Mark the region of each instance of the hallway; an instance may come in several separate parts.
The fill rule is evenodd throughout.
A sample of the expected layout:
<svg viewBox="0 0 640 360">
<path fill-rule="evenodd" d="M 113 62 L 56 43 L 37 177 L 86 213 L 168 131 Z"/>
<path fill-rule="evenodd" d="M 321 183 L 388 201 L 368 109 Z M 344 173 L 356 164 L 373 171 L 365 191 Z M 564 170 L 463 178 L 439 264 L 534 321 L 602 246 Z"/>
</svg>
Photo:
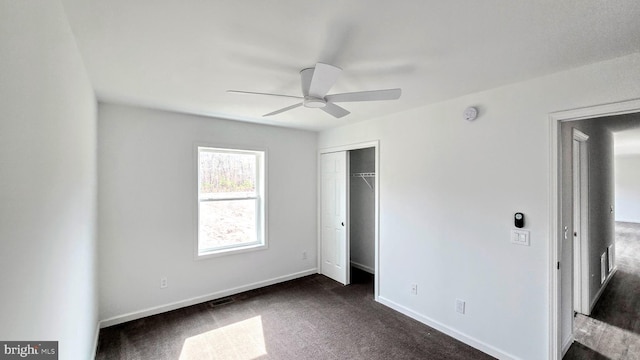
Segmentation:
<svg viewBox="0 0 640 360">
<path fill-rule="evenodd" d="M 640 224 L 616 222 L 616 258 L 617 270 L 589 317 L 577 313 L 575 324 L 575 340 L 563 360 L 584 359 L 640 359 Z"/>
</svg>

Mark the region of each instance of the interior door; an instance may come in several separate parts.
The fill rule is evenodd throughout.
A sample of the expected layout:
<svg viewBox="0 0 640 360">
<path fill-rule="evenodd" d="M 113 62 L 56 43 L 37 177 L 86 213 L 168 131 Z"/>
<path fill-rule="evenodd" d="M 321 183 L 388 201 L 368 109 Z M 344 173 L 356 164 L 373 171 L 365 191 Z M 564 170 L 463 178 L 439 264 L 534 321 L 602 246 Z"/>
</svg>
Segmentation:
<svg viewBox="0 0 640 360">
<path fill-rule="evenodd" d="M 346 285 L 350 283 L 349 249 L 347 215 L 347 181 L 348 157 L 346 151 L 321 154 L 321 157 L 321 246 L 321 273 L 326 276 Z"/>
<path fill-rule="evenodd" d="M 582 206 L 581 199 L 581 168 L 580 160 L 581 156 L 580 151 L 581 149 L 579 140 L 573 139 L 573 166 L 572 170 L 573 184 L 573 271 L 574 276 L 573 285 L 574 311 L 582 313 L 582 284 L 581 243 L 581 210 Z"/>
<path fill-rule="evenodd" d="M 573 171 L 573 230 L 574 246 L 573 269 L 574 277 L 573 281 L 574 299 L 574 311 L 587 315 L 590 315 L 590 300 L 589 296 L 590 292 L 589 263 L 589 233 L 588 229 L 589 205 L 588 189 L 589 185 L 588 176 L 589 172 L 588 157 L 588 141 L 589 136 L 573 128 Z"/>
</svg>

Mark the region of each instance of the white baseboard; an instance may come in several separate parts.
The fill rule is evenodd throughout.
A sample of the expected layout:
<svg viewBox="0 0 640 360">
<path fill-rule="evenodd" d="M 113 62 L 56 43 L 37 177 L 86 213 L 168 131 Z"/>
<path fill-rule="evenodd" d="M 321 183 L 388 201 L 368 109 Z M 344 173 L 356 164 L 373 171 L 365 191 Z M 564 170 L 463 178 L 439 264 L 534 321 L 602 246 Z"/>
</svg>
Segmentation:
<svg viewBox="0 0 640 360">
<path fill-rule="evenodd" d="M 613 270 L 610 272 L 591 303 L 589 309 L 589 313 L 591 313 L 597 302 L 604 291 L 608 285 L 611 279 L 616 272 L 617 270 L 617 266 L 614 266 Z"/>
<path fill-rule="evenodd" d="M 562 358 L 566 354 L 572 344 L 574 340 L 573 334 L 571 333 L 562 343 Z"/>
<path fill-rule="evenodd" d="M 99 327 L 103 328 L 138 319 L 149 316 L 158 314 L 193 305 L 217 299 L 247 291 L 302 277 L 318 273 L 316 268 L 306 270 L 291 274 L 270 279 L 212 293 L 167 304 L 153 307 L 120 315 L 99 321 Z"/>
<path fill-rule="evenodd" d="M 509 360 L 518 360 L 520 359 L 512 355 L 456 330 L 437 321 L 416 312 L 406 307 L 396 303 L 381 296 L 379 296 L 377 300 L 378 302 L 414 319 L 462 342 L 498 359 Z"/>
<path fill-rule="evenodd" d="M 353 267 L 375 275 L 375 271 L 374 269 L 370 267 L 357 262 L 351 261 L 351 266 Z"/>
</svg>

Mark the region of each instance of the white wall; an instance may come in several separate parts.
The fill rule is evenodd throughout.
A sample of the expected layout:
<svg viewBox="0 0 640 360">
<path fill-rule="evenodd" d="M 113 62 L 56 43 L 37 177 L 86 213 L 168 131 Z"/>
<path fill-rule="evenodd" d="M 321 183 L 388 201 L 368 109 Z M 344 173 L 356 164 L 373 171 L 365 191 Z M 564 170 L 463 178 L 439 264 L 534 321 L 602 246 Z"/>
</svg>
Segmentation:
<svg viewBox="0 0 640 360">
<path fill-rule="evenodd" d="M 375 270 L 375 177 L 371 177 L 365 178 L 369 185 L 360 177 L 350 177 L 350 186 L 349 190 L 350 202 L 350 222 L 349 226 L 350 234 L 350 257 L 351 263 L 363 270 L 374 274 Z M 367 148 L 349 151 L 350 161 L 350 173 L 375 172 L 375 148 Z"/>
<path fill-rule="evenodd" d="M 616 210 L 616 221 L 631 222 L 640 223 L 640 154 L 634 155 L 621 155 L 615 157 L 615 174 L 616 190 L 615 194 Z"/>
<path fill-rule="evenodd" d="M 380 270 L 380 301 L 444 330 L 473 345 L 502 358 L 544 359 L 549 357 L 549 277 L 550 189 L 549 178 L 550 158 L 549 112 L 640 97 L 640 53 L 629 56 L 467 96 L 385 117 L 322 132 L 318 139 L 321 148 L 380 139 Z M 531 247 L 514 245 L 509 242 L 510 231 L 513 227 L 513 213 L 524 212 L 531 235 Z M 461 112 L 469 105 L 479 106 L 480 116 L 473 122 L 463 121 Z M 466 301 L 466 315 L 456 314 L 454 304 L 456 297 Z M 410 294 L 410 283 L 418 283 L 418 296 Z"/>
<path fill-rule="evenodd" d="M 96 109 L 95 98 L 61 4 L 57 1 L 21 1 L 0 1 L 0 212 L 0 341 L 59 341 L 60 358 L 85 360 L 93 357 L 97 323 L 96 240 Z"/>
<path fill-rule="evenodd" d="M 100 317 L 107 325 L 180 306 L 222 296 L 275 281 L 316 272 L 317 238 L 316 161 L 317 133 L 109 104 L 99 104 L 99 205 Z M 194 143 L 206 143 L 214 146 L 259 147 L 267 149 L 267 219 L 269 248 L 264 250 L 194 261 L 196 226 L 196 176 Z M 159 289 L 159 283 L 162 276 L 168 277 L 168 289 Z M 307 252 L 309 258 L 302 260 L 303 250 Z"/>
</svg>

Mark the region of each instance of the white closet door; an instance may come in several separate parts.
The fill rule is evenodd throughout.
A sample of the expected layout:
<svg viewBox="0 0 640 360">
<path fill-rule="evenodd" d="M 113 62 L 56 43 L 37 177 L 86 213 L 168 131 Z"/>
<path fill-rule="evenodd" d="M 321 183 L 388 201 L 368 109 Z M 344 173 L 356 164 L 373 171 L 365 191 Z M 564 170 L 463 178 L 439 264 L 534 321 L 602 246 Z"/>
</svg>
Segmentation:
<svg viewBox="0 0 640 360">
<path fill-rule="evenodd" d="M 347 151 L 321 154 L 321 219 L 322 227 L 321 240 L 322 244 L 321 255 L 321 273 L 345 285 L 349 284 L 349 248 L 347 226 Z"/>
</svg>

